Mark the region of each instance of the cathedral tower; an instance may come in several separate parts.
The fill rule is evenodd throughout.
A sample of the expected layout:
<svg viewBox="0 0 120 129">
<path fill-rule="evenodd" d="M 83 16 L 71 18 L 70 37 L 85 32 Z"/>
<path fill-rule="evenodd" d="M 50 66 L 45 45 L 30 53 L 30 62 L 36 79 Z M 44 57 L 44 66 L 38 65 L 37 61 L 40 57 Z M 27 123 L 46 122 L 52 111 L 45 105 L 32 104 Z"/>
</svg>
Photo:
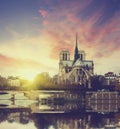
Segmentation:
<svg viewBox="0 0 120 129">
<path fill-rule="evenodd" d="M 64 50 L 60 52 L 60 61 L 66 61 L 70 60 L 70 55 L 69 51 L 65 50 Z"/>
<path fill-rule="evenodd" d="M 77 33 L 76 35 L 76 44 L 74 54 L 74 63 L 79 57 L 78 47 L 77 38 Z"/>
</svg>

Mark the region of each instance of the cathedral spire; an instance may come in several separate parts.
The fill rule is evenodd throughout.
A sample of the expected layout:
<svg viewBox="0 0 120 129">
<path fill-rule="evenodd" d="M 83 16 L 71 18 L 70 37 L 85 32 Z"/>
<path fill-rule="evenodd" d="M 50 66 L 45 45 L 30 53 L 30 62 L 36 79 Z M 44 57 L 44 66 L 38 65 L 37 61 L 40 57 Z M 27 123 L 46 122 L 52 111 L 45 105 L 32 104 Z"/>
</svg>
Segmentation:
<svg viewBox="0 0 120 129">
<path fill-rule="evenodd" d="M 76 44 L 74 54 L 74 62 L 79 58 L 78 49 L 77 36 L 77 32 L 76 34 Z"/>
<path fill-rule="evenodd" d="M 77 32 L 76 35 L 76 47 L 78 47 L 77 40 Z"/>
</svg>

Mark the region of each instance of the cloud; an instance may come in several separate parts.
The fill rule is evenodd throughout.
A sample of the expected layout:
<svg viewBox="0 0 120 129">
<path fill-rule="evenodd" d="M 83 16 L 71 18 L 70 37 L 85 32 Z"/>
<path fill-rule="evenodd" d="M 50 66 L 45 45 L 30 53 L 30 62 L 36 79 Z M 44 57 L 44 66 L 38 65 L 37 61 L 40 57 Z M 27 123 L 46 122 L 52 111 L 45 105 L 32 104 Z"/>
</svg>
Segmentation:
<svg viewBox="0 0 120 129">
<path fill-rule="evenodd" d="M 69 19 L 63 19 L 62 22 L 55 22 L 54 24 L 54 20 L 48 23 L 52 25 L 51 26 L 44 30 L 46 36 L 49 36 L 50 41 L 51 40 L 53 48 L 51 52 L 52 57 L 54 57 L 59 54 L 58 52 L 63 49 L 68 49 L 71 51 L 73 51 L 73 47 L 75 43 L 75 35 L 77 31 L 78 33 L 78 38 L 80 45 L 81 49 L 86 48 L 84 49 L 91 48 L 93 52 L 93 48 L 94 50 L 95 48 L 93 57 L 94 55 L 95 57 L 97 53 L 101 53 L 101 55 L 106 55 L 106 56 L 111 54 L 112 53 L 108 52 L 112 50 L 113 52 L 119 49 L 119 44 L 115 42 L 117 41 L 118 42 L 120 38 L 119 39 L 119 34 L 116 34 L 116 29 L 119 27 L 117 26 L 119 23 L 114 21 L 114 19 L 111 21 L 106 25 L 104 25 L 104 30 L 103 28 L 94 26 L 94 22 L 96 18 L 97 20 L 99 16 L 100 15 L 96 14 L 95 13 L 95 17 L 93 17 L 87 21 L 82 22 L 82 20 L 79 20 L 77 27 L 70 24 L 68 24 Z M 119 18 L 115 17 L 113 18 L 118 19 L 115 21 L 120 21 Z M 99 58 L 103 56 L 98 56 Z M 55 53 L 56 53 L 56 55 L 52 54 Z M 98 15 L 98 17 L 96 17 L 96 15 Z M 109 48 L 108 46 L 109 43 Z M 57 16 L 56 17 L 57 19 Z"/>
<path fill-rule="evenodd" d="M 30 79 L 28 78 L 29 76 L 33 77 L 37 74 L 41 72 L 47 71 L 46 72 L 50 73 L 50 75 L 54 75 L 52 74 L 55 73 L 55 71 L 58 71 L 50 64 L 52 63 L 48 63 L 51 65 L 47 65 L 47 61 L 46 63 L 44 62 L 40 62 L 38 59 L 38 62 L 30 59 L 15 58 L 6 56 L 2 54 L 0 54 L 0 59 L 1 63 L 0 66 L 0 70 L 2 75 L 7 76 L 11 75 L 24 77 Z"/>
<path fill-rule="evenodd" d="M 47 1 L 48 8 L 49 7 L 50 7 L 48 11 L 45 7 L 45 10 L 50 12 L 48 16 L 43 18 L 45 22 L 46 20 L 47 24 L 44 24 L 45 26 L 43 31 L 45 36 L 49 39 L 51 45 L 50 58 L 53 58 L 57 60 L 59 57 L 59 52 L 63 49 L 68 49 L 73 55 L 75 42 L 75 37 L 76 31 L 78 34 L 78 38 L 79 48 L 85 50 L 88 58 L 94 58 L 94 59 L 96 63 L 97 60 L 99 65 L 99 60 L 106 59 L 112 60 L 113 56 L 112 55 L 120 50 L 120 39 L 119 35 L 120 31 L 120 26 L 119 21 L 120 23 L 119 13 L 120 15 L 119 9 L 115 9 L 114 7 L 118 7 L 118 3 L 114 3 L 112 0 L 105 2 L 103 0 L 99 2 L 91 0 L 92 1 L 79 1 L 75 0 L 77 1 L 64 1 L 63 3 L 59 1 L 56 1 L 60 4 L 52 6 L 51 2 Z M 101 65 L 105 64 L 105 62 L 100 62 Z M 114 68 L 115 66 L 116 65 L 112 63 Z M 114 4 L 113 6 L 112 8 L 112 3 Z M 105 67 L 107 67 L 106 64 Z M 100 69 L 100 67 L 97 68 Z M 51 6 L 48 5 L 50 4 Z M 113 13 L 111 14 L 108 13 Z"/>
<path fill-rule="evenodd" d="M 25 24 L 22 28 L 21 31 L 17 31 L 13 26 L 11 27 L 10 25 L 6 26 L 6 30 L 8 35 L 13 38 L 10 40 L 5 40 L 4 42 L 0 41 L 0 51 L 2 55 L 0 56 L 2 63 L 9 67 L 13 68 L 12 65 L 17 69 L 20 69 L 20 64 L 24 68 L 34 69 L 36 71 L 43 70 L 58 72 L 59 53 L 63 49 L 68 49 L 72 56 L 74 52 L 75 40 L 75 36 L 78 32 L 78 39 L 79 49 L 85 50 L 87 54 L 87 58 L 95 60 L 96 67 L 100 73 L 100 69 L 105 69 L 104 66 L 107 68 L 106 62 L 110 62 L 113 58 L 117 57 L 118 58 L 117 54 L 119 54 L 120 48 L 120 17 L 119 19 L 120 11 L 118 8 L 118 0 L 116 4 L 116 2 L 112 0 L 106 0 L 106 3 L 102 0 L 98 2 L 93 0 L 66 0 L 61 2 L 61 0 L 54 0 L 50 1 L 48 0 L 40 1 L 39 8 L 36 13 L 35 16 L 31 16 L 35 23 L 30 24 L 26 30 Z M 118 65 L 112 62 L 111 61 L 111 66 L 115 67 Z M 111 10 L 113 12 L 110 16 Z M 2 64 L 1 67 L 2 70 Z"/>
<path fill-rule="evenodd" d="M 43 16 L 41 17 L 46 18 L 48 16 L 48 12 L 46 11 L 47 10 L 41 9 L 37 11 Z"/>
</svg>

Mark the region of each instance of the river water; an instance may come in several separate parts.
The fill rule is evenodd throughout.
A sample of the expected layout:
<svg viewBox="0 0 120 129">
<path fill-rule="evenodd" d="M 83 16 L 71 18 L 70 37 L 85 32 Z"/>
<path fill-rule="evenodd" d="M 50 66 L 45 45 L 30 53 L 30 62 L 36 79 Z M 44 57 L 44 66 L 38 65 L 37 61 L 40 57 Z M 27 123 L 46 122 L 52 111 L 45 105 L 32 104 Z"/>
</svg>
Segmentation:
<svg viewBox="0 0 120 129">
<path fill-rule="evenodd" d="M 63 92 L 65 91 L 59 92 L 60 91 L 56 92 L 40 92 L 36 93 L 37 95 L 36 100 L 33 96 L 32 100 L 29 96 L 30 95 L 26 95 L 23 93 L 16 93 L 13 100 L 11 93 L 4 94 L 0 94 L 0 129 L 120 129 L 120 123 L 119 102 L 119 96 L 117 92 L 111 93 L 107 92 L 103 94 L 99 93 L 87 93 L 86 98 L 83 93 L 71 92 Z M 31 96 L 35 95 L 35 92 L 31 92 Z M 101 94 L 104 98 L 99 98 Z M 97 96 L 97 99 L 93 97 Z M 105 97 L 106 97 L 108 98 L 106 100 Z"/>
</svg>

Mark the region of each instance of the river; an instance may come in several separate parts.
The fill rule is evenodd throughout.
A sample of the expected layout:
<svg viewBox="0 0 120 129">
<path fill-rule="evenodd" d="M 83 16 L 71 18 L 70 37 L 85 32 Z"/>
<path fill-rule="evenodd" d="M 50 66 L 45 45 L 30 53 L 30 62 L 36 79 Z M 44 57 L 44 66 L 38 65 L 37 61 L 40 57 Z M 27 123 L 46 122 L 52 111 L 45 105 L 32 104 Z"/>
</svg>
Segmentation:
<svg viewBox="0 0 120 129">
<path fill-rule="evenodd" d="M 119 93 L 117 92 L 88 92 L 84 94 L 84 93 L 68 91 L 69 92 L 61 91 L 50 91 L 52 92 L 44 91 L 40 91 L 36 92 L 34 91 L 27 94 L 20 92 L 18 92 L 14 93 L 14 99 L 12 92 L 3 94 L 0 94 L 0 129 L 54 129 L 120 129 L 120 117 L 119 108 L 120 110 Z M 34 97 L 30 98 L 30 94 L 32 97 L 34 93 Z"/>
</svg>

